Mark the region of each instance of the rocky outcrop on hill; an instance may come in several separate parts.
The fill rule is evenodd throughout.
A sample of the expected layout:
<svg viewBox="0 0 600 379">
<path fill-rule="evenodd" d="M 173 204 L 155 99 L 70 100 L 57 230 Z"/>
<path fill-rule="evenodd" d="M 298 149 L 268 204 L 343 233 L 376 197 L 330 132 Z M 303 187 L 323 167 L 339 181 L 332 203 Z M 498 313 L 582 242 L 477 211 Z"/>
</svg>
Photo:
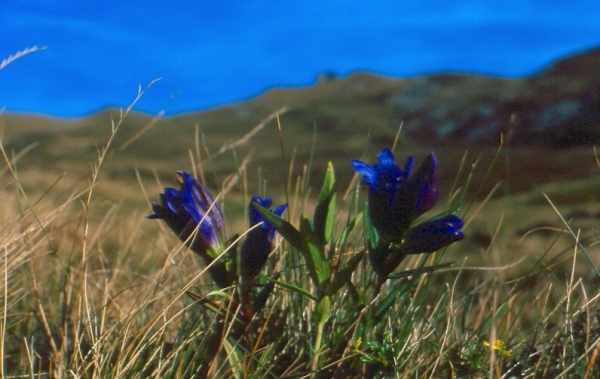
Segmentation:
<svg viewBox="0 0 600 379">
<path fill-rule="evenodd" d="M 600 143 L 600 77 L 597 73 L 600 66 L 600 48 L 554 63 L 540 73 L 521 79 L 504 79 L 453 75 L 435 76 L 413 80 L 407 90 L 400 91 L 389 99 L 393 106 L 402 108 L 407 114 L 407 121 L 411 123 L 414 135 L 417 139 L 428 140 L 450 139 L 467 143 L 497 143 L 500 132 L 515 145 L 541 145 L 553 147 L 566 147 Z"/>
</svg>

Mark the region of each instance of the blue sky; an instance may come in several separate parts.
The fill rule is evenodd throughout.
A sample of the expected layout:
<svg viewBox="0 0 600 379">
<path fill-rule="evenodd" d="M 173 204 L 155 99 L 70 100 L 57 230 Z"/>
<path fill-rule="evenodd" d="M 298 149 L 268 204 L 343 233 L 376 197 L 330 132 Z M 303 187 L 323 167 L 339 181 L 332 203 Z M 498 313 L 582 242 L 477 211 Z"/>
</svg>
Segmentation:
<svg viewBox="0 0 600 379">
<path fill-rule="evenodd" d="M 154 113 L 164 110 L 168 114 L 208 108 L 251 97 L 270 87 L 311 84 L 320 72 L 331 71 L 344 75 L 356 70 L 366 70 L 398 77 L 442 71 L 475 72 L 506 76 L 527 75 L 560 56 L 600 44 L 600 1 L 512 1 L 459 1 L 445 0 L 352 2 L 304 0 L 300 2 L 238 1 L 120 1 L 92 2 L 68 0 L 3 0 L 0 6 L 0 59 L 33 44 L 47 46 L 46 50 L 21 59 L 0 72 L 0 107 L 10 111 L 44 113 L 57 116 L 79 116 L 109 105 L 127 105 L 138 86 L 160 77 L 161 81 L 147 93 L 137 109 Z"/>
</svg>

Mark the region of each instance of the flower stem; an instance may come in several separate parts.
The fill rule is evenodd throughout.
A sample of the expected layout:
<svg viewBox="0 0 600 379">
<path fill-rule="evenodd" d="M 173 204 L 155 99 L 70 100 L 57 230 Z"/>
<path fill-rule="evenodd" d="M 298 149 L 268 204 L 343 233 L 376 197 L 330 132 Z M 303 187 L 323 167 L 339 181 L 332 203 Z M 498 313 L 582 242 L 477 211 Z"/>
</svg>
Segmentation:
<svg viewBox="0 0 600 379">
<path fill-rule="evenodd" d="M 313 373 L 312 378 L 315 378 L 317 373 L 316 371 L 318 368 L 319 358 L 321 346 L 323 331 L 324 331 L 325 321 L 320 321 L 317 325 L 317 333 L 315 339 L 314 347 L 313 352 L 313 357 L 311 366 L 311 370 Z"/>
</svg>

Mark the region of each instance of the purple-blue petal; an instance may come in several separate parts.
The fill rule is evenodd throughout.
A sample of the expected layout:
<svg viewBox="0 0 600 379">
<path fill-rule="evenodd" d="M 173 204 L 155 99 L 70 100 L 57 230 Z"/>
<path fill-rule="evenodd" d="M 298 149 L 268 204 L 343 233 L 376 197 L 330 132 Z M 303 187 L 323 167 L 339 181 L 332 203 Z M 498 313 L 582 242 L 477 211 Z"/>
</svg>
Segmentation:
<svg viewBox="0 0 600 379">
<path fill-rule="evenodd" d="M 427 211 L 434 207 L 439 197 L 439 193 L 437 185 L 429 182 L 422 184 L 417 200 L 416 208 L 417 214 L 422 214 Z"/>
<path fill-rule="evenodd" d="M 270 208 L 272 204 L 272 198 L 268 197 L 262 197 L 258 195 L 253 195 L 249 205 L 249 220 L 250 226 L 254 226 L 260 222 L 264 222 L 261 226 L 262 229 L 269 232 L 270 234 L 274 234 L 274 227 L 266 220 L 264 218 L 260 212 L 256 209 L 255 205 L 259 205 L 264 208 L 268 209 L 275 214 L 280 217 L 287 208 L 287 204 L 280 205 L 273 209 L 272 210 Z"/>
<path fill-rule="evenodd" d="M 455 215 L 449 215 L 439 219 L 425 222 L 410 229 L 404 242 L 403 247 L 406 253 L 428 253 L 438 250 L 464 238 L 464 233 L 460 230 L 463 226 L 463 222 L 461 218 Z"/>
<path fill-rule="evenodd" d="M 252 199 L 252 201 L 260 205 L 261 207 L 269 209 L 271 207 L 272 203 L 272 198 L 270 197 L 263 197 L 256 195 L 254 195 Z"/>
<path fill-rule="evenodd" d="M 455 228 L 457 229 L 461 229 L 464 225 L 464 223 L 463 219 L 453 214 L 446 216 L 444 219 L 447 223 L 451 225 Z"/>
<path fill-rule="evenodd" d="M 405 162 L 403 173 L 405 179 L 409 177 L 412 173 L 412 171 L 414 167 L 415 161 L 415 157 L 413 156 L 409 156 Z"/>
<path fill-rule="evenodd" d="M 256 209 L 255 204 L 268 209 L 272 202 L 271 198 L 264 198 L 260 196 L 255 194 L 251 198 L 249 206 L 249 220 L 250 226 L 256 225 L 263 220 L 262 216 L 258 210 Z"/>
<path fill-rule="evenodd" d="M 198 224 L 202 219 L 203 218 L 203 214 L 192 204 L 185 202 L 182 206 L 188 216 L 193 220 L 194 224 Z"/>
<path fill-rule="evenodd" d="M 214 227 L 219 230 L 223 229 L 224 225 L 224 217 L 220 206 L 215 200 L 209 191 L 204 187 L 195 182 L 195 196 L 199 199 L 203 199 L 198 202 L 202 203 L 206 210 L 210 209 L 210 213 L 209 216 Z"/>
<path fill-rule="evenodd" d="M 214 228 L 221 230 L 224 226 L 224 218 L 220 207 L 206 188 L 200 185 L 196 179 L 189 173 L 185 171 L 178 171 L 177 174 L 182 184 L 181 192 L 183 197 L 188 204 L 193 204 L 204 215 L 210 208 L 209 219 Z"/>
<path fill-rule="evenodd" d="M 433 208 L 439 197 L 439 191 L 437 175 L 437 168 L 438 164 L 435 154 L 431 153 L 424 161 L 411 180 L 413 183 L 413 191 L 416 191 L 415 216 L 420 215 L 432 208 Z"/>
<path fill-rule="evenodd" d="M 210 241 L 211 245 L 217 243 L 218 241 L 218 236 L 217 231 L 208 218 L 201 222 L 199 227 L 200 229 L 200 233 L 206 238 Z"/>
<path fill-rule="evenodd" d="M 218 204 L 214 204 L 211 196 L 196 180 L 192 175 L 184 171 L 178 171 L 177 177 L 181 187 L 178 189 L 166 187 L 161 195 L 159 204 L 153 204 L 153 213 L 148 217 L 164 219 L 167 223 L 182 240 L 187 240 L 193 230 L 197 227 L 199 228 L 198 239 L 192 244 L 195 248 L 204 249 L 217 243 L 218 241 L 218 234 L 222 227 L 222 214 Z M 208 210 L 212 204 L 211 211 L 207 214 Z"/>
<path fill-rule="evenodd" d="M 282 216 L 285 211 L 288 207 L 288 205 L 287 204 L 283 204 L 278 206 L 273 210 L 273 213 L 280 217 Z"/>
<path fill-rule="evenodd" d="M 368 186 L 372 188 L 376 185 L 377 181 L 377 173 L 375 168 L 359 160 L 353 160 L 352 165 L 354 169 L 357 173 L 361 175 L 363 183 Z"/>
<path fill-rule="evenodd" d="M 163 207 L 159 204 L 152 204 L 152 213 L 146 216 L 149 219 L 162 219 L 162 213 Z"/>
<path fill-rule="evenodd" d="M 173 188 L 165 188 L 162 198 L 163 205 L 167 208 L 173 213 L 177 213 L 177 208 L 180 206 L 181 202 L 179 191 Z"/>
<path fill-rule="evenodd" d="M 378 154 L 377 156 L 378 164 L 384 167 L 391 166 L 395 166 L 395 158 L 393 154 L 390 149 L 386 148 L 383 148 Z"/>
<path fill-rule="evenodd" d="M 287 208 L 287 204 L 283 204 L 271 209 L 272 201 L 271 197 L 262 197 L 257 195 L 253 195 L 249 205 L 249 219 L 251 227 L 261 222 L 261 226 L 250 230 L 246 237 L 242 246 L 241 256 L 242 262 L 242 270 L 243 274 L 252 277 L 256 275 L 264 265 L 272 248 L 272 243 L 275 233 L 275 229 L 273 225 L 265 219 L 255 206 L 260 206 L 269 210 L 276 215 L 280 217 Z"/>
</svg>

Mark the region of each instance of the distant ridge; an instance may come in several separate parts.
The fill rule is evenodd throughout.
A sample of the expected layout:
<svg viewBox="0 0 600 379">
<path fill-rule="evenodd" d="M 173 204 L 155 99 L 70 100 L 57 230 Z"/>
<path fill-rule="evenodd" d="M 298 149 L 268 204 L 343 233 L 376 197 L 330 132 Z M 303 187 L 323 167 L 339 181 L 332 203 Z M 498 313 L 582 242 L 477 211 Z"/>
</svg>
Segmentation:
<svg viewBox="0 0 600 379">
<path fill-rule="evenodd" d="M 462 145 L 477 144 L 496 145 L 501 134 L 513 145 L 532 145 L 559 148 L 600 143 L 600 48 L 595 48 L 554 62 L 538 73 L 524 78 L 510 79 L 478 75 L 458 74 L 438 74 L 400 79 L 358 72 L 342 78 L 327 74 L 313 85 L 304 87 L 271 89 L 252 99 L 205 111 L 181 114 L 158 121 L 161 127 L 184 125 L 199 125 L 219 129 L 226 128 L 230 130 L 248 127 L 282 106 L 288 106 L 292 109 L 285 117 L 286 124 L 310 133 L 315 124 L 322 133 L 352 132 L 357 133 L 387 134 L 403 121 L 407 137 L 421 144 L 450 143 Z M 65 120 L 37 115 L 7 113 L 0 116 L 0 126 L 42 133 L 64 132 L 107 121 L 116 110 L 106 109 L 85 117 Z M 147 114 L 134 113 L 127 122 L 136 125 L 144 125 L 153 117 Z"/>
</svg>

